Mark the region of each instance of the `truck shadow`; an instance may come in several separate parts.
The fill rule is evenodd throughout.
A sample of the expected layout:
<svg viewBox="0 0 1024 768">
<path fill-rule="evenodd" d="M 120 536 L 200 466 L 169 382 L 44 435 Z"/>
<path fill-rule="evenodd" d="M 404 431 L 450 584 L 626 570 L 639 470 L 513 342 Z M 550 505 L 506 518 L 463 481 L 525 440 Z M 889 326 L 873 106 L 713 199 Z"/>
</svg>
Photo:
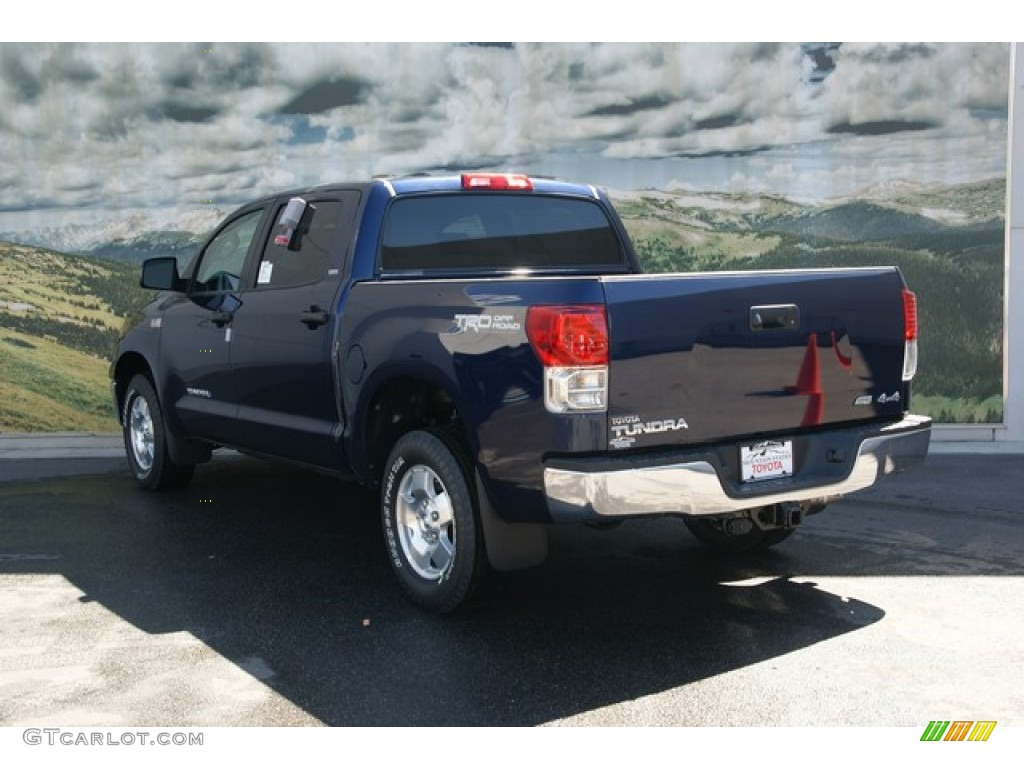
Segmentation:
<svg viewBox="0 0 1024 768">
<path fill-rule="evenodd" d="M 818 588 L 806 575 L 861 574 L 890 570 L 900 554 L 847 546 L 855 532 L 848 521 L 740 563 L 719 560 L 704 552 L 675 520 L 629 522 L 612 532 L 575 528 L 554 531 L 551 557 L 543 567 L 497 579 L 486 602 L 467 614 L 451 617 L 428 616 L 407 604 L 388 568 L 372 496 L 363 489 L 327 478 L 237 457 L 202 467 L 189 490 L 167 496 L 142 493 L 121 473 L 0 485 L 10 551 L 58 553 L 54 558 L 0 562 L 0 573 L 58 573 L 119 617 L 149 633 L 188 632 L 243 669 L 260 659 L 261 680 L 316 718 L 330 725 L 534 725 L 657 693 L 783 655 L 870 625 L 884 617 L 882 608 Z"/>
<path fill-rule="evenodd" d="M 122 474 L 53 479 L 6 485 L 2 488 L 9 551 L 53 555 L 0 562 L 4 572 L 59 572 L 92 600 L 149 634 L 186 631 L 244 669 L 258 659 L 262 681 L 321 721 L 333 725 L 533 725 L 659 692 L 830 639 L 881 619 L 881 609 L 780 577 L 752 586 L 726 586 L 722 582 L 748 577 L 751 570 L 714 562 L 689 543 L 680 524 L 676 541 L 662 544 L 661 533 L 641 525 L 612 532 L 577 529 L 556 532 L 549 564 L 499 580 L 486 603 L 466 615 L 434 618 L 406 603 L 385 561 L 373 498 L 365 490 L 326 478 L 238 458 L 205 466 L 187 492 L 161 496 L 138 492 Z"/>
</svg>

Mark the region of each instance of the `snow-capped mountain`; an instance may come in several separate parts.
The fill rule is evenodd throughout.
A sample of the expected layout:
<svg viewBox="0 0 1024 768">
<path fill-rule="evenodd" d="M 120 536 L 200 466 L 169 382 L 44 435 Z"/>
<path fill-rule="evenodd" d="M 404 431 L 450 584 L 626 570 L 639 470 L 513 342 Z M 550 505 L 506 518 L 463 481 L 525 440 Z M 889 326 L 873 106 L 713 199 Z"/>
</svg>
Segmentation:
<svg viewBox="0 0 1024 768">
<path fill-rule="evenodd" d="M 211 208 L 191 211 L 177 217 L 163 216 L 154 211 L 141 211 L 87 223 L 69 223 L 53 227 L 0 232 L 0 240 L 35 246 L 77 255 L 91 255 L 120 260 L 137 261 L 153 256 L 164 255 L 172 256 L 190 255 L 224 216 L 226 212 Z"/>
</svg>

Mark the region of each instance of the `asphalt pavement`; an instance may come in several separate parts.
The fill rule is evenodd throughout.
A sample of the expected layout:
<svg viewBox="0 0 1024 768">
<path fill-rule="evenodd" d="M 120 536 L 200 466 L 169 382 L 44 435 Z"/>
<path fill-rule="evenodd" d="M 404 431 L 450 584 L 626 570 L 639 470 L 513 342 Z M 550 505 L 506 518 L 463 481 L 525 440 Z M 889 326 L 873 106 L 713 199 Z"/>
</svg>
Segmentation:
<svg viewBox="0 0 1024 768">
<path fill-rule="evenodd" d="M 724 561 L 703 550 L 677 519 L 629 521 L 611 531 L 569 526 L 553 530 L 550 559 L 542 566 L 494 581 L 484 604 L 464 615 L 436 618 L 408 605 L 389 571 L 372 495 L 359 486 L 230 453 L 200 467 L 190 488 L 169 495 L 140 492 L 129 477 L 115 437 L 70 437 L 72 445 L 0 444 L 0 725 L 685 725 L 923 726 L 937 718 L 1024 723 L 1024 517 L 1024 454 L 989 448 L 937 446 L 924 467 L 832 505 L 772 552 Z"/>
</svg>

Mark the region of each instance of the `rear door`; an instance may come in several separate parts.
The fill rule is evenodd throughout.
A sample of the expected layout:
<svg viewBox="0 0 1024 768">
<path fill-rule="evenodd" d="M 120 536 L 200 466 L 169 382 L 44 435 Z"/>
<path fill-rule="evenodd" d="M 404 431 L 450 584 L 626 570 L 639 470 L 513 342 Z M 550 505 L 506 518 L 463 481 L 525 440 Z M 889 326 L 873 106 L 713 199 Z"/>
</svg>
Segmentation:
<svg viewBox="0 0 1024 768">
<path fill-rule="evenodd" d="M 235 393 L 238 406 L 233 444 L 252 450 L 321 466 L 335 466 L 339 464 L 338 441 L 343 422 L 336 386 L 333 342 L 336 304 L 352 222 L 360 200 L 360 192 L 343 190 L 307 199 L 316 210 L 297 252 L 275 244 L 273 226 L 265 232 L 253 285 L 243 294 L 243 306 L 236 312 L 232 327 L 231 358 Z M 282 198 L 274 207 L 271 220 L 276 222 L 287 201 Z"/>
<path fill-rule="evenodd" d="M 905 408 L 902 375 L 904 343 L 903 280 L 894 268 L 604 277 L 610 332 L 609 443 L 614 449 L 714 441 L 751 435 L 792 433 L 801 429 L 899 416 Z"/>
</svg>

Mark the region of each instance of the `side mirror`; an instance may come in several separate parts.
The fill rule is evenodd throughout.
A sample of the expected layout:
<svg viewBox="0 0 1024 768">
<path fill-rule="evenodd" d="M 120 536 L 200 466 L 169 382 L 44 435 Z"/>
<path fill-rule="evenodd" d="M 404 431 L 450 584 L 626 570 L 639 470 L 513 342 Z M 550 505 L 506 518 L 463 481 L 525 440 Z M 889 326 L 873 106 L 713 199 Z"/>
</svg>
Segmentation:
<svg viewBox="0 0 1024 768">
<path fill-rule="evenodd" d="M 168 291 L 183 292 L 185 288 L 185 281 L 179 276 L 177 262 L 174 257 L 159 257 L 148 259 L 143 262 L 140 284 L 143 288 Z"/>
<path fill-rule="evenodd" d="M 279 232 L 274 239 L 274 244 L 278 246 L 284 246 L 290 251 L 300 251 L 302 242 L 302 238 L 309 230 L 312 219 L 316 209 L 313 205 L 300 198 L 291 198 L 281 214 L 277 223 Z"/>
</svg>

